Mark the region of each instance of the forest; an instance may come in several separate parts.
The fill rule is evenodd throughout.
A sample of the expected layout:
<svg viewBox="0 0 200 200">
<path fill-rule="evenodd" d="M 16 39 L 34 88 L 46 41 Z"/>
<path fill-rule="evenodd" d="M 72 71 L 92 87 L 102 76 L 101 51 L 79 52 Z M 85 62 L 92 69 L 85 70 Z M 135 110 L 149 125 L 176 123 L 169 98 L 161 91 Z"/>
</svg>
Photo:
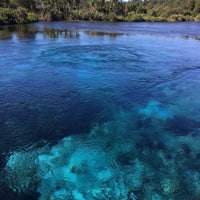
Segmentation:
<svg viewBox="0 0 200 200">
<path fill-rule="evenodd" d="M 186 21 L 200 21 L 200 0 L 133 0 L 127 2 L 123 0 L 120 1 L 116 0 L 0 0 L 0 25 L 17 24 L 21 24 L 30 23 L 38 21 L 51 21 L 60 20 L 77 21 L 81 20 L 90 21 L 123 21 L 138 22 L 165 21 L 169 22 Z"/>
</svg>

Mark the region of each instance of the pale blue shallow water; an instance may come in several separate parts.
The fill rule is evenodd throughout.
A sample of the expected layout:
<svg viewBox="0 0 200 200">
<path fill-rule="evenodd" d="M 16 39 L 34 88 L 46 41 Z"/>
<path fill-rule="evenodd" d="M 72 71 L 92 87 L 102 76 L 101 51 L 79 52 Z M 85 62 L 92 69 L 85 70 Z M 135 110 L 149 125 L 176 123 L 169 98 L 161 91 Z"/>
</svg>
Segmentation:
<svg viewBox="0 0 200 200">
<path fill-rule="evenodd" d="M 8 190 L 13 194 L 5 197 L 10 200 L 15 199 L 76 199 L 142 199 L 157 200 L 192 199 L 197 200 L 200 195 L 200 141 L 200 40 L 200 23 L 91 23 L 81 22 L 77 23 L 55 22 L 53 23 L 37 23 L 32 25 L 20 26 L 0 27 L 0 149 L 2 176 L 6 179 L 16 179 L 17 185 L 11 181 L 1 182 L 0 193 L 3 197 Z M 59 171 L 59 180 L 57 174 L 59 170 L 69 166 L 62 160 L 65 159 L 82 166 L 81 153 L 90 155 L 93 160 L 98 158 L 102 164 L 97 167 L 88 164 L 92 174 L 88 175 L 85 171 L 76 166 L 72 167 L 79 184 L 68 174 L 70 181 L 65 181 L 65 176 Z M 16 152 L 21 153 L 16 163 L 24 163 L 24 152 L 28 152 L 29 157 L 35 157 L 30 165 L 21 176 L 26 180 L 27 176 L 36 176 L 37 180 L 32 190 L 31 184 L 24 188 L 24 182 L 20 182 L 15 173 L 20 174 L 22 169 L 14 162 L 9 162 Z M 94 195 L 101 183 L 112 191 L 108 196 Z M 49 170 L 53 175 L 47 179 L 47 172 L 42 155 L 48 155 L 49 160 L 56 158 L 57 162 L 49 161 Z M 73 148 L 69 149 L 67 154 L 62 139 L 72 137 Z M 98 174 L 104 172 L 110 179 L 102 182 Z M 52 158 L 54 148 L 58 148 L 60 153 Z M 112 176 L 103 170 L 105 167 L 112 171 Z M 87 186 L 79 186 L 85 182 L 85 177 L 89 181 Z M 22 195 L 18 196 L 16 188 L 21 188 Z M 48 187 L 45 182 L 56 182 Z M 93 150 L 94 146 L 99 150 L 96 154 Z M 97 186 L 90 185 L 91 182 L 97 182 Z M 115 167 L 109 162 L 113 159 Z M 118 189 L 114 186 L 117 181 Z M 45 146 L 49 150 L 42 150 Z M 120 190 L 121 197 L 117 196 Z M 30 173 L 30 168 L 35 168 Z M 35 192 L 39 193 L 34 197 Z M 107 162 L 104 158 L 105 153 Z"/>
</svg>

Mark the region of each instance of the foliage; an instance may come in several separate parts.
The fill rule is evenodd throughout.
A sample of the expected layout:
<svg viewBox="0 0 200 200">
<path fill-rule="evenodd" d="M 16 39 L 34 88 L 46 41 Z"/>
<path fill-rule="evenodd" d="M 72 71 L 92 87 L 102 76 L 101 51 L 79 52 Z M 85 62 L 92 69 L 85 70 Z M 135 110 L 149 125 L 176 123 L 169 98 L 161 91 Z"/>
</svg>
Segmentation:
<svg viewBox="0 0 200 200">
<path fill-rule="evenodd" d="M 102 21 L 103 19 L 103 13 L 98 12 L 96 9 L 82 9 L 80 10 L 73 10 L 71 13 L 71 17 L 70 15 L 71 20 L 87 20 L 94 21 L 92 20 L 98 21 Z"/>
<path fill-rule="evenodd" d="M 81 20 L 104 21 L 171 21 L 169 22 L 178 21 L 200 21 L 200 0 L 132 0 L 128 2 L 124 2 L 120 0 L 25 0 L 0 0 L 0 25 L 11 24 L 20 24 L 38 21 L 63 20 Z"/>
<path fill-rule="evenodd" d="M 0 25 L 7 24 L 9 24 L 14 23 L 14 15 L 13 11 L 9 8 L 0 8 Z"/>
</svg>

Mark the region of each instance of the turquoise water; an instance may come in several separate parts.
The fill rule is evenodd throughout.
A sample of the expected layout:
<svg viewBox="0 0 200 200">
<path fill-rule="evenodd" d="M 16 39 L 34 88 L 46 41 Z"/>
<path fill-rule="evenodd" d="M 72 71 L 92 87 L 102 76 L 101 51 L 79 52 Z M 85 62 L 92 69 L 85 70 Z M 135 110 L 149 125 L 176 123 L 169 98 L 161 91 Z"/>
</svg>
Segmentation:
<svg viewBox="0 0 200 200">
<path fill-rule="evenodd" d="M 52 23 L 39 23 L 23 26 L 0 27 L 0 165 L 1 169 L 0 182 L 0 198 L 11 200 L 31 199 L 48 200 L 102 200 L 106 199 L 119 200 L 198 200 L 200 196 L 200 69 L 200 40 L 199 23 L 89 23 L 81 22 L 77 23 L 56 22 Z"/>
</svg>

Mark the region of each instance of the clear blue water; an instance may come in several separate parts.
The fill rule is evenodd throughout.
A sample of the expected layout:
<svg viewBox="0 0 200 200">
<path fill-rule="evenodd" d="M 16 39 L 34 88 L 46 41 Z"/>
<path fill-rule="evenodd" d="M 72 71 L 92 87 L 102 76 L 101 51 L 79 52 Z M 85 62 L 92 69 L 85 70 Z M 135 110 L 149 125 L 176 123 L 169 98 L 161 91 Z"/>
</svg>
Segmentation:
<svg viewBox="0 0 200 200">
<path fill-rule="evenodd" d="M 19 26 L 0 27 L 0 165 L 1 169 L 0 196 L 9 199 L 38 199 L 42 200 L 53 199 L 61 200 L 66 199 L 80 200 L 89 199 L 166 200 L 191 199 L 198 200 L 200 196 L 200 68 L 200 23 L 92 23 L 80 22 L 76 23 L 58 22 L 53 22 Z"/>
</svg>

